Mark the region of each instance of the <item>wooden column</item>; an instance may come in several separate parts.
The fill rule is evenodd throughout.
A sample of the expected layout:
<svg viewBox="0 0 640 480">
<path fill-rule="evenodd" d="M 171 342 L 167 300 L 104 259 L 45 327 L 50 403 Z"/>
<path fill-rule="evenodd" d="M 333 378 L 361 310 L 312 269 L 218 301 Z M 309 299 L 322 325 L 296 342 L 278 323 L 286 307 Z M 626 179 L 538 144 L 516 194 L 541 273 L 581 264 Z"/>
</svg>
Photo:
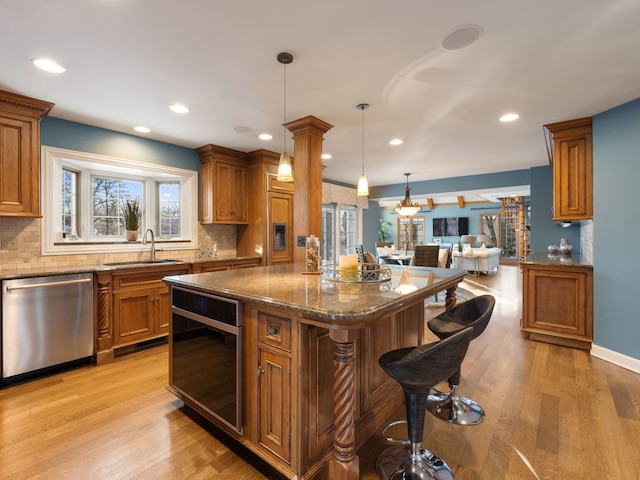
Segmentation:
<svg viewBox="0 0 640 480">
<path fill-rule="evenodd" d="M 323 135 L 333 126 L 313 116 L 308 116 L 286 123 L 285 127 L 293 134 L 294 148 L 293 168 L 294 172 L 294 210 L 293 227 L 294 249 L 293 259 L 295 263 L 305 263 L 305 248 L 297 246 L 298 237 L 305 237 L 309 235 L 314 235 L 321 239 L 322 227 L 322 149 Z"/>
<path fill-rule="evenodd" d="M 356 378 L 356 347 L 355 343 L 358 337 L 358 332 L 353 330 L 330 330 L 329 334 L 333 344 L 334 368 L 334 384 L 333 388 L 334 410 L 333 455 L 329 463 L 329 480 L 357 480 L 359 476 L 359 459 L 355 450 L 355 428 L 356 396 L 355 392 Z"/>
</svg>

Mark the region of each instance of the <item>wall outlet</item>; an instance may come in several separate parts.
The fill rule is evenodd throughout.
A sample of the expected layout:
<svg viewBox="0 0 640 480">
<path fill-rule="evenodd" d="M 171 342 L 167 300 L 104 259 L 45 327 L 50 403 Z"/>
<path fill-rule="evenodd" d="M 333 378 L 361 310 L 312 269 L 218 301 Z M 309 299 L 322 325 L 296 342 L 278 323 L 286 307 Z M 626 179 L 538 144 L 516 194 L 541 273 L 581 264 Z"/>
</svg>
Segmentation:
<svg viewBox="0 0 640 480">
<path fill-rule="evenodd" d="M 0 249 L 5 250 L 17 250 L 17 240 L 14 238 L 10 239 L 2 239 L 0 247 Z"/>
<path fill-rule="evenodd" d="M 304 236 L 297 236 L 297 246 L 301 247 L 305 247 L 306 243 L 306 237 Z"/>
</svg>

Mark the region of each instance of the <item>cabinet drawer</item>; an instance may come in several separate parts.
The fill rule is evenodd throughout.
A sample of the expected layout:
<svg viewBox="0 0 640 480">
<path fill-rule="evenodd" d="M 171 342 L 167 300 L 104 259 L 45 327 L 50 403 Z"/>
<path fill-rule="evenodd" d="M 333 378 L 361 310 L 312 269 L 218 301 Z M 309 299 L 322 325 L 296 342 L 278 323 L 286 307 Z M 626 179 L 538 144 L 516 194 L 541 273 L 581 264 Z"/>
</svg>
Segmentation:
<svg viewBox="0 0 640 480">
<path fill-rule="evenodd" d="M 285 318 L 279 317 L 262 312 L 258 312 L 258 341 L 270 345 L 289 351 L 291 350 L 291 321 Z"/>
<path fill-rule="evenodd" d="M 142 269 L 136 272 L 113 274 L 113 290 L 136 288 L 152 288 L 161 287 L 165 285 L 162 279 L 166 276 L 175 275 L 189 274 L 190 266 L 183 266 L 178 268 L 164 269 L 159 268 L 149 269 Z"/>
</svg>

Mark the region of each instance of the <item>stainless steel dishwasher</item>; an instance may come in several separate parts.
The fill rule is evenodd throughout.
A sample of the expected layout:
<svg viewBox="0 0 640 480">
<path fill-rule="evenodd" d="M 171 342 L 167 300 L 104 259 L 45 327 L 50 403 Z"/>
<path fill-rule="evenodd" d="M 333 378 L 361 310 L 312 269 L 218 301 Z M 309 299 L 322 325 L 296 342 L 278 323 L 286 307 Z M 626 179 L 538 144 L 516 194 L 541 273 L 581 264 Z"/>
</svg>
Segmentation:
<svg viewBox="0 0 640 480">
<path fill-rule="evenodd" d="M 2 383 L 23 377 L 27 374 L 51 367 L 76 361 L 90 360 L 94 352 L 93 333 L 93 274 L 83 273 L 9 280 L 2 281 Z"/>
</svg>

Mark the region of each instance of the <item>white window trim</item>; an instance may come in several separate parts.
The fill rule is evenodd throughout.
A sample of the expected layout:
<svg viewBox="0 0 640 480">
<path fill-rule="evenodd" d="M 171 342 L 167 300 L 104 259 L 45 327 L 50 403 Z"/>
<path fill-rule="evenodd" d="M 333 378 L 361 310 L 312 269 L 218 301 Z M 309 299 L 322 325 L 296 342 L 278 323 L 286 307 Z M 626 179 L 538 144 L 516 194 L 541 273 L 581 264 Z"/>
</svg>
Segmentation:
<svg viewBox="0 0 640 480">
<path fill-rule="evenodd" d="M 47 146 L 41 146 L 41 169 L 42 173 L 41 190 L 42 221 L 41 234 L 42 255 L 63 255 L 83 253 L 110 253 L 147 251 L 149 246 L 138 243 L 127 243 L 123 241 L 95 244 L 71 241 L 61 243 L 60 225 L 61 211 L 60 199 L 62 194 L 60 176 L 64 161 L 86 162 L 98 165 L 101 171 L 124 176 L 138 172 L 148 177 L 150 172 L 159 179 L 181 179 L 181 202 L 182 210 L 181 239 L 161 240 L 160 247 L 164 250 L 185 250 L 198 248 L 197 221 L 197 210 L 198 172 L 174 167 L 152 164 Z M 153 228 L 157 234 L 157 226 L 153 225 L 148 227 L 143 224 L 144 228 Z M 87 238 L 86 232 L 78 232 L 81 238 Z M 155 201 L 147 197 L 148 205 Z M 146 192 L 148 197 L 153 196 L 152 192 Z M 89 228 L 86 224 L 80 228 Z"/>
</svg>

